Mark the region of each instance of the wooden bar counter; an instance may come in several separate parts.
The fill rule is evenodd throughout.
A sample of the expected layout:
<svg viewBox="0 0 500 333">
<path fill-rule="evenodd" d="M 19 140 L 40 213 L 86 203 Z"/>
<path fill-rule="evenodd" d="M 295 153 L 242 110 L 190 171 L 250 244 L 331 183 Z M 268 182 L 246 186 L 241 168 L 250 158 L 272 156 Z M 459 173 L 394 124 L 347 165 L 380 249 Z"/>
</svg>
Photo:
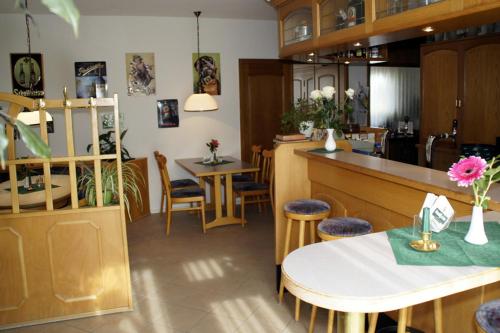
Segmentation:
<svg viewBox="0 0 500 333">
<path fill-rule="evenodd" d="M 455 216 L 466 216 L 472 213 L 472 188 L 459 188 L 456 183 L 449 180 L 446 172 L 434 170 L 350 152 L 349 144 L 341 140 L 336 144 L 345 151 L 328 154 L 315 153 L 310 150 L 323 146 L 321 142 L 311 142 L 277 145 L 275 152 L 276 183 L 275 218 L 276 242 L 276 264 L 278 268 L 282 261 L 286 220 L 281 209 L 286 201 L 304 198 L 315 198 L 327 201 L 333 197 L 344 204 L 349 215 L 365 219 L 373 225 L 375 232 L 412 225 L 414 215 L 419 211 L 427 193 L 431 192 L 437 195 L 445 195 L 455 210 Z M 447 297 L 443 301 L 444 332 L 474 332 L 473 313 L 481 303 L 491 299 L 500 297 L 500 283 L 490 285 Z M 432 303 L 425 303 L 414 307 L 412 326 L 431 333 L 434 329 Z M 489 210 L 500 211 L 500 185 L 494 184 L 489 193 L 492 199 L 489 206 Z M 293 229 L 292 249 L 296 248 L 298 230 Z"/>
</svg>

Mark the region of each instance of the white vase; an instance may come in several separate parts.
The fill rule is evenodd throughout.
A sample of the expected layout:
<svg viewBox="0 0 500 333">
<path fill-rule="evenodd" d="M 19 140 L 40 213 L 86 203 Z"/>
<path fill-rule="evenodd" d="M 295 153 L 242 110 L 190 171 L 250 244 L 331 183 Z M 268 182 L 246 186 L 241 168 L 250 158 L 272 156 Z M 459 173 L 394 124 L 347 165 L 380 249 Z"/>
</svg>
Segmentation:
<svg viewBox="0 0 500 333">
<path fill-rule="evenodd" d="M 465 241 L 469 243 L 478 245 L 482 245 L 487 244 L 488 240 L 485 233 L 484 226 L 483 215 L 483 211 L 482 207 L 474 206 L 473 208 L 471 222 L 469 229 L 465 237 Z"/>
<path fill-rule="evenodd" d="M 327 138 L 325 144 L 325 150 L 333 152 L 336 148 L 336 143 L 333 134 L 334 129 L 326 129 L 327 133 Z"/>
</svg>

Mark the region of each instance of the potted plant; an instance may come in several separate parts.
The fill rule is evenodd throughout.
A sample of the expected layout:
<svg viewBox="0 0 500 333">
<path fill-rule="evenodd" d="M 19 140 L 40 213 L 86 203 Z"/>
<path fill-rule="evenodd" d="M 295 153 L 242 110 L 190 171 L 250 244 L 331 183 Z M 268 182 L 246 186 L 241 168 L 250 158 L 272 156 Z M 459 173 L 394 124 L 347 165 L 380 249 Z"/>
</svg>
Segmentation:
<svg viewBox="0 0 500 333">
<path fill-rule="evenodd" d="M 99 135 L 99 142 L 100 154 L 116 154 L 116 142 L 114 136 L 115 130 L 111 130 L 107 132 Z M 127 149 L 122 145 L 121 148 L 121 155 L 122 161 L 126 161 L 133 160 L 129 153 Z M 121 131 L 120 140 L 122 141 L 128 130 Z M 92 147 L 92 143 L 87 146 L 87 152 L 91 152 L 90 151 Z"/>
<path fill-rule="evenodd" d="M 310 137 L 312 132 L 313 123 L 307 100 L 303 99 L 298 99 L 297 103 L 293 105 L 290 110 L 282 114 L 281 119 L 280 126 L 280 130 L 283 135 L 280 137 L 291 136 L 295 136 L 299 133 L 301 133 L 300 139 L 304 139 L 306 137 Z"/>
<path fill-rule="evenodd" d="M 128 199 L 129 195 L 138 205 L 142 207 L 142 199 L 138 184 L 140 182 L 145 183 L 135 164 L 129 163 L 122 163 L 122 176 L 125 207 L 130 218 L 130 204 Z M 118 181 L 118 171 L 116 161 L 111 162 L 103 162 L 101 170 L 101 177 L 103 196 L 103 205 L 111 205 L 119 202 Z M 96 188 L 94 170 L 87 165 L 81 164 L 82 172 L 78 179 L 78 183 L 79 191 L 83 193 L 89 206 L 96 206 Z"/>
</svg>

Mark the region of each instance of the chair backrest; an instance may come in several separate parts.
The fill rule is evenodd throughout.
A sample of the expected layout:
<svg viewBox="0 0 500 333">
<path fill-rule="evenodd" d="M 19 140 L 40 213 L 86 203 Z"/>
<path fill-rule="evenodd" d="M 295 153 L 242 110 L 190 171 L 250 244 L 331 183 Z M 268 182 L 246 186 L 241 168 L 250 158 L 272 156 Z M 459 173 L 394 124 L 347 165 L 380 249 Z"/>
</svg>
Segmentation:
<svg viewBox="0 0 500 333">
<path fill-rule="evenodd" d="M 261 171 L 260 180 L 263 183 L 270 183 L 271 179 L 272 169 L 272 160 L 274 155 L 274 151 L 272 150 L 263 150 L 262 154 L 263 160 Z"/>
<path fill-rule="evenodd" d="M 262 146 L 260 145 L 252 145 L 251 149 L 252 153 L 252 157 L 251 164 L 253 167 L 260 167 L 261 156 Z M 255 172 L 254 175 L 254 181 L 258 182 L 258 172 Z"/>
<path fill-rule="evenodd" d="M 161 178 L 162 183 L 163 191 L 166 192 L 168 198 L 170 196 L 171 186 L 167 168 L 167 161 L 166 157 L 157 151 L 155 151 L 154 154 L 159 170 Z"/>
</svg>

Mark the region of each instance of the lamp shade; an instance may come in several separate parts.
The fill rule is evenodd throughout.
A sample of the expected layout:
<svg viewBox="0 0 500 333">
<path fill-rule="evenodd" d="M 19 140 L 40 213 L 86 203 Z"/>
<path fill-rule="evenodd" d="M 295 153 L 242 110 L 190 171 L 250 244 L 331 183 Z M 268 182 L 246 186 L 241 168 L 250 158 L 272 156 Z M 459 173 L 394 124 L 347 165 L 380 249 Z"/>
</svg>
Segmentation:
<svg viewBox="0 0 500 333">
<path fill-rule="evenodd" d="M 18 114 L 16 119 L 21 121 L 27 125 L 39 125 L 40 123 L 40 115 L 39 111 L 31 111 L 27 112 L 21 112 Z M 47 112 L 46 113 L 46 121 L 49 122 L 53 120 L 51 115 Z"/>
<path fill-rule="evenodd" d="M 195 112 L 214 111 L 218 110 L 217 101 L 210 95 L 206 93 L 196 93 L 189 96 L 185 102 L 184 107 L 184 111 L 191 112 Z"/>
</svg>

